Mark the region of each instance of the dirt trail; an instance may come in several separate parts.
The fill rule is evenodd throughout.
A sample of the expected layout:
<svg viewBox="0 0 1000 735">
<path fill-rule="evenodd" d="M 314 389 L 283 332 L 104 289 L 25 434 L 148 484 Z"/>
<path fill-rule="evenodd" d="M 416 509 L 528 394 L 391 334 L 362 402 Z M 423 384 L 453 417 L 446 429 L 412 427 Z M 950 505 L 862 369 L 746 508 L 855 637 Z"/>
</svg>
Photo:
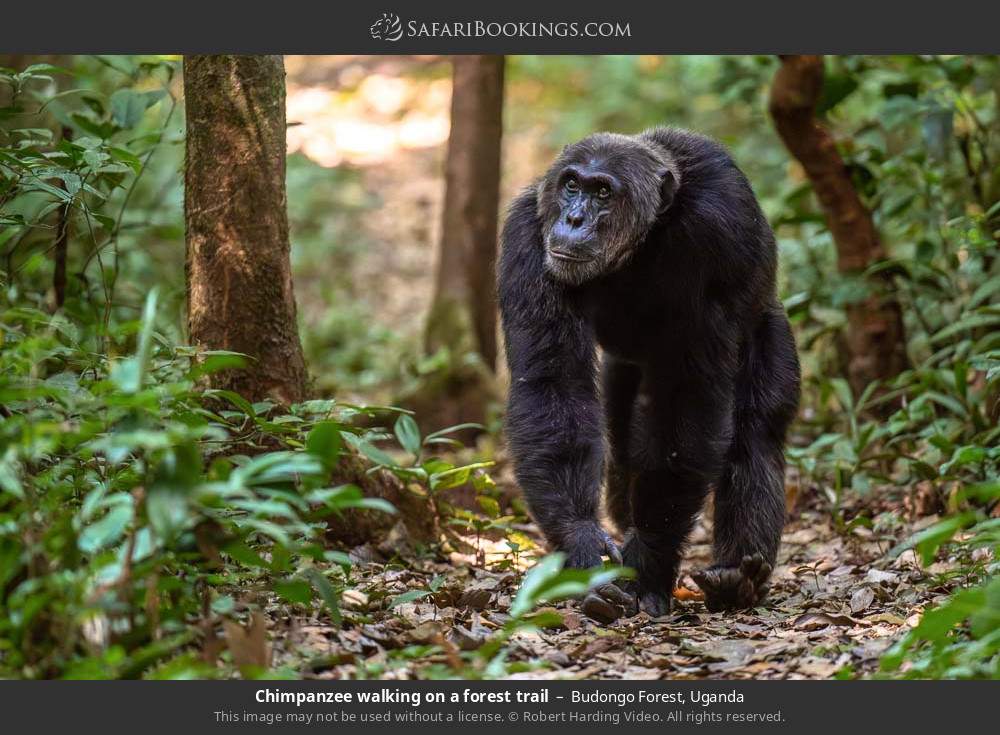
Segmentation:
<svg viewBox="0 0 1000 735">
<path fill-rule="evenodd" d="M 643 613 L 606 626 L 585 616 L 575 601 L 555 605 L 565 621 L 561 627 L 516 634 L 510 642 L 508 663 L 520 678 L 605 678 L 609 679 L 708 678 L 826 679 L 841 673 L 874 674 L 881 654 L 918 621 L 923 608 L 944 596 L 946 588 L 919 583 L 929 579 L 910 551 L 893 560 L 885 556 L 888 546 L 865 535 L 838 536 L 827 520 L 827 511 L 805 511 L 787 526 L 770 596 L 765 607 L 734 614 L 708 613 L 701 601 L 677 601 L 671 614 L 653 620 Z M 365 675 L 389 678 L 418 678 L 440 675 L 459 663 L 462 650 L 474 649 L 503 624 L 521 575 L 476 564 L 476 554 L 452 554 L 448 560 L 400 559 L 386 565 L 376 549 L 355 548 L 357 592 L 347 593 L 344 630 L 321 618 L 291 619 L 274 626 L 287 629 L 275 638 L 282 641 L 278 659 L 310 676 L 340 679 Z M 706 521 L 695 531 L 685 565 L 688 571 L 711 562 L 710 531 Z M 411 590 L 427 590 L 436 576 L 443 577 L 436 592 L 386 610 L 386 601 Z M 484 551 L 495 551 L 503 545 L 483 542 Z M 411 646 L 437 645 L 431 652 Z"/>
</svg>

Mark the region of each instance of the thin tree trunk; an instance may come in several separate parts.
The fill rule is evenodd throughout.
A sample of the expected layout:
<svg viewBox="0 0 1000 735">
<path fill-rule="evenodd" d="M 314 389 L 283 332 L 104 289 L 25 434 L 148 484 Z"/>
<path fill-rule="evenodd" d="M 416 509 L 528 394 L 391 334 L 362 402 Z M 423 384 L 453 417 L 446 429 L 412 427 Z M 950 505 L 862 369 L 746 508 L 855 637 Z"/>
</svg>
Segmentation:
<svg viewBox="0 0 1000 735">
<path fill-rule="evenodd" d="M 772 86 L 769 107 L 776 129 L 787 148 L 803 167 L 821 204 L 826 222 L 836 245 L 838 270 L 844 274 L 859 275 L 872 264 L 884 258 L 884 251 L 870 212 L 858 196 L 831 132 L 816 118 L 815 109 L 822 93 L 824 80 L 824 61 L 822 56 L 808 55 L 783 56 Z M 847 343 L 849 380 L 855 391 L 861 391 L 870 381 L 890 379 L 906 366 L 905 337 L 899 304 L 885 292 L 883 279 L 873 279 L 869 282 L 873 292 L 862 301 L 847 306 Z"/>
<path fill-rule="evenodd" d="M 490 370 L 495 370 L 497 352 L 495 291 L 494 287 L 499 196 L 504 64 L 504 56 L 456 56 L 453 61 L 453 86 L 451 108 L 451 126 L 446 165 L 446 188 L 442 231 L 434 297 L 426 330 L 426 347 L 429 353 L 447 345 L 455 355 L 470 351 L 477 352 Z"/>
<path fill-rule="evenodd" d="M 188 321 L 191 343 L 206 349 L 234 350 L 251 356 L 246 368 L 215 373 L 211 379 L 214 386 L 233 390 L 252 400 L 271 398 L 286 404 L 304 398 L 307 375 L 296 323 L 296 311 L 290 265 L 285 180 L 286 138 L 284 66 L 282 56 L 193 55 L 184 57 L 184 85 L 186 102 L 187 150 L 185 169 L 185 208 L 187 251 Z"/>
</svg>

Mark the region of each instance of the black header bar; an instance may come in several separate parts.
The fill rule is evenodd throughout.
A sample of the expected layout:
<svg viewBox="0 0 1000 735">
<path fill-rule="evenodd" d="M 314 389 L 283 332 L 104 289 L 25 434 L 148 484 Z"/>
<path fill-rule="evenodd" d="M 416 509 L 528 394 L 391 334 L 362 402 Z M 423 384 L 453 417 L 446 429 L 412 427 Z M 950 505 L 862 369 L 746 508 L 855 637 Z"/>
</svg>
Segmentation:
<svg viewBox="0 0 1000 735">
<path fill-rule="evenodd" d="M 548 54 L 833 53 L 997 53 L 1000 49 L 1000 4 L 957 0 L 935 5 L 889 0 L 846 0 L 824 3 L 801 0 L 702 0 L 585 2 L 506 0 L 490 4 L 456 0 L 349 2 L 342 0 L 287 0 L 277 3 L 239 3 L 228 0 L 175 0 L 153 5 L 132 0 L 104 0 L 99 3 L 6 3 L 0 18 L 0 53 L 289 53 L 358 54 L 540 53 Z"/>
</svg>

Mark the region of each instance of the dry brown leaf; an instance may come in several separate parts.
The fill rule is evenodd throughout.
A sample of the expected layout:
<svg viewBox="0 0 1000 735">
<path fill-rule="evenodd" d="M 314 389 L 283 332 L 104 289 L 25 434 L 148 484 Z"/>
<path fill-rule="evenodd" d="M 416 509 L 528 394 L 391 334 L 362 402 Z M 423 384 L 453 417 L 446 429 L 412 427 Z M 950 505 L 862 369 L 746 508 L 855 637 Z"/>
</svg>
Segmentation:
<svg viewBox="0 0 1000 735">
<path fill-rule="evenodd" d="M 815 612 L 813 613 L 806 613 L 798 617 L 793 623 L 793 627 L 800 630 L 813 631 L 832 625 L 838 626 L 852 627 L 863 623 L 847 615 L 832 614 L 823 612 Z"/>
<path fill-rule="evenodd" d="M 352 589 L 345 589 L 342 594 L 340 603 L 343 608 L 348 610 L 363 611 L 367 609 L 369 602 L 369 596 L 360 590 Z"/>
<path fill-rule="evenodd" d="M 873 590 L 868 586 L 857 588 L 851 597 L 850 604 L 851 612 L 856 615 L 862 612 L 868 608 L 874 600 L 875 595 Z"/>
<path fill-rule="evenodd" d="M 870 623 L 884 623 L 896 626 L 901 626 L 906 624 L 906 621 L 902 618 L 891 613 L 880 613 L 878 614 L 866 617 L 865 620 Z"/>
<path fill-rule="evenodd" d="M 570 655 L 573 659 L 586 661 L 599 654 L 620 648 L 625 644 L 625 639 L 620 636 L 614 635 L 605 635 L 583 642 L 570 652 Z"/>
<path fill-rule="evenodd" d="M 442 627 L 441 623 L 434 621 L 426 621 L 413 628 L 407 635 L 408 639 L 413 643 L 423 644 L 435 642 L 435 639 L 441 635 Z"/>
<path fill-rule="evenodd" d="M 898 583 L 900 579 L 900 575 L 896 573 L 875 569 L 869 569 L 866 575 L 865 581 L 875 584 L 884 585 L 894 585 Z"/>
<path fill-rule="evenodd" d="M 473 587 L 465 591 L 458 600 L 458 606 L 470 608 L 476 610 L 484 610 L 489 604 L 493 594 L 490 589 Z"/>
</svg>

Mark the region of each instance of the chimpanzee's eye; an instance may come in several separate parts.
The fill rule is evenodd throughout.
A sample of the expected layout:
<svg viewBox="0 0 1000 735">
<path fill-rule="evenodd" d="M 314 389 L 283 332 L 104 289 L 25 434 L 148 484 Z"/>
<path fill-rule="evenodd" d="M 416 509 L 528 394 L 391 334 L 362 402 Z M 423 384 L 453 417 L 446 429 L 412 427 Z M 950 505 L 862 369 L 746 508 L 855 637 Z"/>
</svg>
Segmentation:
<svg viewBox="0 0 1000 735">
<path fill-rule="evenodd" d="M 579 186 L 576 180 L 572 178 L 568 178 L 564 185 L 565 190 L 569 193 L 574 194 L 579 191 Z"/>
<path fill-rule="evenodd" d="M 611 192 L 609 188 L 603 185 L 598 192 L 598 197 L 602 199 L 607 199 L 611 196 Z"/>
</svg>

